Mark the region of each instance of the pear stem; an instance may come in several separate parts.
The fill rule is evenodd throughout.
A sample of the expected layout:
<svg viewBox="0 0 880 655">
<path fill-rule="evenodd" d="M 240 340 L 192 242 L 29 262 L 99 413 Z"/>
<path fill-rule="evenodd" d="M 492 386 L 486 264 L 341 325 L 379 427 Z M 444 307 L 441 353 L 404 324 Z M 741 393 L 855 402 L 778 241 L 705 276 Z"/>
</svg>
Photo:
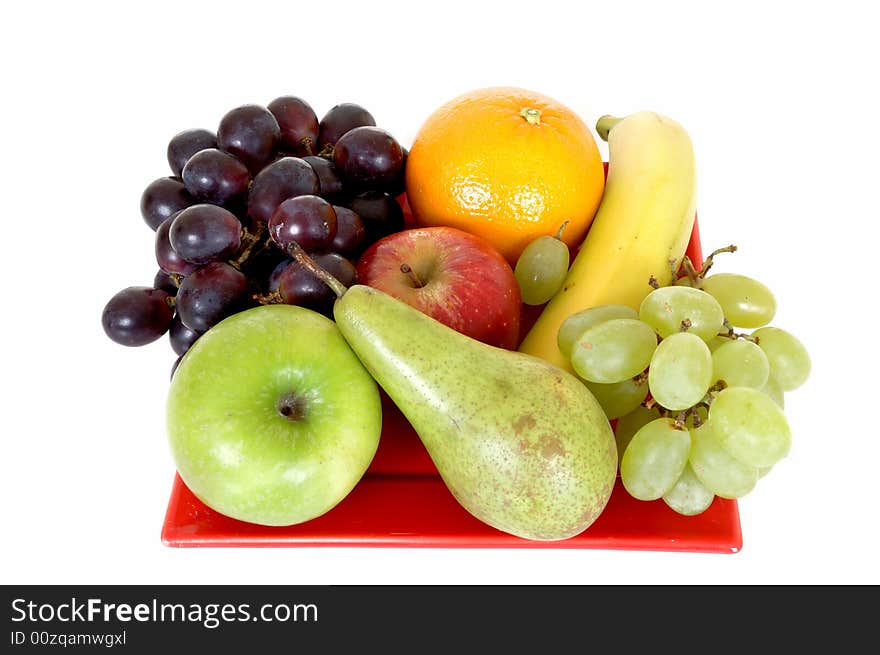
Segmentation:
<svg viewBox="0 0 880 655">
<path fill-rule="evenodd" d="M 403 274 L 407 275 L 414 286 L 414 288 L 422 288 L 424 285 L 415 272 L 407 263 L 402 263 L 400 266 L 400 270 Z"/>
<path fill-rule="evenodd" d="M 598 119 L 596 126 L 596 130 L 601 139 L 607 142 L 609 133 L 614 126 L 623 119 L 610 115 L 604 115 Z"/>
<path fill-rule="evenodd" d="M 313 261 L 306 253 L 298 243 L 292 242 L 288 248 L 289 254 L 301 265 L 331 288 L 339 299 L 349 290 L 331 274 Z"/>
</svg>

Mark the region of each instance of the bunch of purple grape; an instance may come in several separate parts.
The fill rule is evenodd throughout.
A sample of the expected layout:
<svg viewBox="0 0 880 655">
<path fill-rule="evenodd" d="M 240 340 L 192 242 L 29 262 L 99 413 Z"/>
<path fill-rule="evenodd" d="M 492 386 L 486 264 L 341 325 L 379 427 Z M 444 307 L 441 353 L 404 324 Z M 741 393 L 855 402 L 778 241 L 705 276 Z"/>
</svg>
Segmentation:
<svg viewBox="0 0 880 655">
<path fill-rule="evenodd" d="M 176 134 L 167 145 L 167 156 L 172 175 L 156 179 L 143 190 L 140 206 L 143 219 L 155 233 L 155 251 L 158 268 L 152 287 L 134 285 L 115 294 L 103 309 L 102 324 L 111 340 L 126 346 L 143 346 L 168 333 L 172 349 L 180 358 L 204 332 L 229 315 L 260 304 L 278 302 L 299 305 L 330 315 L 334 294 L 328 286 L 294 259 L 292 250 L 298 246 L 346 286 L 357 282 L 355 259 L 375 240 L 404 228 L 404 215 L 396 197 L 403 192 L 407 150 L 360 105 L 345 102 L 332 107 L 320 121 L 309 103 L 295 96 L 282 96 L 265 106 L 251 104 L 232 109 L 223 116 L 215 133 L 205 129 L 189 129 Z"/>
</svg>

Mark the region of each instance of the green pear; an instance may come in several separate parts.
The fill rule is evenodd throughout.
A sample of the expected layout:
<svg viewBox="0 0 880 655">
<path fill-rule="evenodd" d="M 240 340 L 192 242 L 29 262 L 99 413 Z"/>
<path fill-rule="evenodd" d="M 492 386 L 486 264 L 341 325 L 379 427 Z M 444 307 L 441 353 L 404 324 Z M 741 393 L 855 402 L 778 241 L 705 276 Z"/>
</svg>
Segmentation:
<svg viewBox="0 0 880 655">
<path fill-rule="evenodd" d="M 447 487 L 463 507 L 480 520 L 500 530 L 527 539 L 549 541 L 567 539 L 586 530 L 603 511 L 611 495 L 617 472 L 617 451 L 612 429 L 600 405 L 582 382 L 569 373 L 534 356 L 490 346 L 462 334 L 385 293 L 363 285 L 354 285 L 343 292 L 334 305 L 334 317 L 341 333 L 367 369 L 410 422 L 424 444 Z"/>
</svg>

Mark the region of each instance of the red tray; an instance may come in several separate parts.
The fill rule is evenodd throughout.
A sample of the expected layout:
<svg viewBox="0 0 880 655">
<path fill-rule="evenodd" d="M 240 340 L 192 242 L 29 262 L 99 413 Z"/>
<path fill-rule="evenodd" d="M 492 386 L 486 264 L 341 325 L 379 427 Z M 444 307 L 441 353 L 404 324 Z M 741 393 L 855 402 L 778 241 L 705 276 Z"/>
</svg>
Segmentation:
<svg viewBox="0 0 880 655">
<path fill-rule="evenodd" d="M 195 497 L 176 474 L 161 534 L 164 545 L 179 547 L 282 547 L 329 546 L 481 548 L 568 548 L 736 553 L 743 546 L 737 501 L 717 498 L 703 514 L 691 517 L 676 514 L 661 500 L 646 502 L 632 498 L 618 480 L 606 509 L 586 531 L 567 540 L 546 542 L 523 539 L 501 532 L 479 521 L 462 508 L 447 489 L 417 435 L 394 404 L 383 393 L 383 428 L 377 452 L 365 476 L 345 499 L 326 514 L 299 525 L 284 527 L 269 527 L 233 520 L 210 509 Z M 696 222 L 687 252 L 693 262 L 702 262 L 699 233 Z M 526 308 L 525 326 L 536 319 L 538 308 Z"/>
</svg>

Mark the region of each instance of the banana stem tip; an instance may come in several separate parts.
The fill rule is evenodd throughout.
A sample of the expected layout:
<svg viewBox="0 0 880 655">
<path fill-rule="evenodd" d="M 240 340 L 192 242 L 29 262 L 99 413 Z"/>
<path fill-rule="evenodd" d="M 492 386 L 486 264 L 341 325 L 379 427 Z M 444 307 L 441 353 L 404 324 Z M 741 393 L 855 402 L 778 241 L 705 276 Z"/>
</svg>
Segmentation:
<svg viewBox="0 0 880 655">
<path fill-rule="evenodd" d="M 599 118 L 596 124 L 596 130 L 601 139 L 607 142 L 609 133 L 614 126 L 622 120 L 621 118 L 610 115 L 604 115 Z"/>
</svg>

